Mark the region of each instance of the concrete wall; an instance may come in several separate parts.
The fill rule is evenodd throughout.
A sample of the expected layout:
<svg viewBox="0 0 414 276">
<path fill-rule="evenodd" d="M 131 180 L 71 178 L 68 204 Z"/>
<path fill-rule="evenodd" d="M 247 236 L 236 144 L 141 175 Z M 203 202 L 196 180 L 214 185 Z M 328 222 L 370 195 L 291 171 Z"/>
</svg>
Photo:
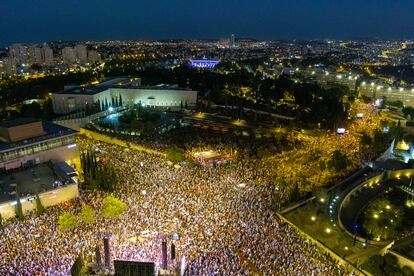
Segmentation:
<svg viewBox="0 0 414 276">
<path fill-rule="evenodd" d="M 399 253 L 392 250 L 390 250 L 387 252 L 397 257 L 399 264 L 401 267 L 406 266 L 410 267 L 413 271 L 414 269 L 414 262 L 408 258 L 400 254 Z"/>
<path fill-rule="evenodd" d="M 48 207 L 53 206 L 66 201 L 73 199 L 79 195 L 78 186 L 77 184 L 71 184 L 56 189 L 39 194 L 39 197 L 44 207 Z M 6 219 L 11 218 L 16 216 L 15 211 L 16 201 L 9 201 L 7 202 L 0 203 L 0 212 L 3 218 Z M 34 196 L 28 196 L 20 199 L 24 213 L 35 210 L 36 209 L 35 198 Z"/>
<path fill-rule="evenodd" d="M 93 120 L 115 113 L 116 113 L 126 108 L 123 107 L 117 107 L 119 108 L 114 108 L 112 112 L 109 111 L 109 110 L 90 115 L 91 116 L 80 117 L 80 115 L 84 114 L 83 112 L 77 113 L 59 118 L 53 121 L 53 123 L 72 129 L 78 131 L 82 128 L 84 127 Z"/>
<path fill-rule="evenodd" d="M 409 88 L 402 88 L 404 89 L 393 87 L 386 87 L 374 84 L 374 85 L 368 83 L 359 87 L 361 95 L 367 96 L 376 99 L 385 97 L 387 101 L 402 101 L 405 106 L 410 106 L 414 107 L 414 91 Z"/>
</svg>

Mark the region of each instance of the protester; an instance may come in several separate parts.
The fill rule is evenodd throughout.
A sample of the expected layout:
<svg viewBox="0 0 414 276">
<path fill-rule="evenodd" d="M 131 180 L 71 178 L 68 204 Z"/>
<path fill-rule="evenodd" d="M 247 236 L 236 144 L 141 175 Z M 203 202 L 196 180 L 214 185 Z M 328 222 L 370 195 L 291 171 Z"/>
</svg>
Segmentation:
<svg viewBox="0 0 414 276">
<path fill-rule="evenodd" d="M 115 259 L 155 262 L 159 266 L 161 259 L 161 240 L 167 239 L 169 244 L 173 235 L 178 235 L 180 239 L 175 241 L 178 263 L 185 255 L 187 275 L 248 275 L 253 271 L 259 271 L 267 275 L 342 275 L 346 272 L 328 256 L 320 252 L 316 246 L 299 235 L 296 230 L 281 221 L 274 212 L 273 203 L 287 200 L 283 190 L 275 190 L 275 186 L 269 183 L 265 170 L 259 170 L 247 162 L 238 162 L 231 166 L 188 166 L 174 167 L 161 157 L 81 138 L 79 144 L 82 150 L 94 150 L 100 162 L 111 162 L 117 170 L 119 180 L 113 195 L 127 204 L 127 210 L 118 218 L 105 219 L 98 215 L 101 203 L 106 194 L 99 191 L 82 191 L 79 198 L 68 203 L 50 208 L 41 216 L 27 215 L 24 223 L 13 220 L 5 225 L 0 238 L 0 275 L 67 275 L 77 256 L 82 253 L 87 261 L 94 262 L 96 245 L 101 243 L 103 236 L 111 235 Z M 65 212 L 79 213 L 83 204 L 89 204 L 98 212 L 95 224 L 80 223 L 74 231 L 65 231 L 58 229 L 58 217 Z"/>
</svg>

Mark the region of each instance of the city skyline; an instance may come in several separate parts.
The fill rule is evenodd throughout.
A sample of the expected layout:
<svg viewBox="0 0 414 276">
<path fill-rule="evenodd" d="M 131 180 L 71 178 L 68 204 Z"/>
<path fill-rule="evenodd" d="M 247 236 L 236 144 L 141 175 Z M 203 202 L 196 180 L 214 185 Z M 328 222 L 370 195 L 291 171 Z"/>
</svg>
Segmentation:
<svg viewBox="0 0 414 276">
<path fill-rule="evenodd" d="M 0 7 L 4 15 L 0 20 L 4 32 L 0 39 L 0 46 L 4 47 L 14 43 L 38 43 L 57 40 L 75 40 L 84 41 L 88 40 L 171 39 L 215 39 L 228 36 L 233 33 L 238 37 L 273 40 L 284 39 L 370 39 L 374 38 L 385 39 L 409 39 L 414 37 L 413 27 L 414 21 L 409 11 L 414 8 L 414 4 L 407 1 L 365 1 L 361 4 L 357 1 L 331 1 L 321 0 L 309 2 L 300 0 L 289 3 L 274 3 L 266 0 L 254 1 L 228 1 L 224 3 L 216 1 L 197 3 L 190 1 L 143 1 L 139 3 L 132 1 L 113 2 L 92 0 L 85 4 L 78 1 L 66 4 L 45 0 L 35 4 L 24 1 L 0 2 Z"/>
</svg>

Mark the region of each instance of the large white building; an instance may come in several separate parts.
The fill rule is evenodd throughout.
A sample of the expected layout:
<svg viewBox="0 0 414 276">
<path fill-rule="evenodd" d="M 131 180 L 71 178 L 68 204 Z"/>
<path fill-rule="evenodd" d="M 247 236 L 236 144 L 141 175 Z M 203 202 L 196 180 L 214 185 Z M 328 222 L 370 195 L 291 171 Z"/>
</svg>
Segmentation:
<svg viewBox="0 0 414 276">
<path fill-rule="evenodd" d="M 168 86 L 162 85 L 149 87 L 140 85 L 140 81 L 134 81 L 127 78 L 118 78 L 108 80 L 98 85 L 94 86 L 82 87 L 78 86 L 69 88 L 58 92 L 52 95 L 53 107 L 55 114 L 65 114 L 86 109 L 94 104 L 99 106 L 102 110 L 119 105 L 126 106 L 131 106 L 135 104 L 141 104 L 142 106 L 171 108 L 183 106 L 192 107 L 196 106 L 197 96 L 197 91 L 179 88 L 175 86 Z"/>
</svg>

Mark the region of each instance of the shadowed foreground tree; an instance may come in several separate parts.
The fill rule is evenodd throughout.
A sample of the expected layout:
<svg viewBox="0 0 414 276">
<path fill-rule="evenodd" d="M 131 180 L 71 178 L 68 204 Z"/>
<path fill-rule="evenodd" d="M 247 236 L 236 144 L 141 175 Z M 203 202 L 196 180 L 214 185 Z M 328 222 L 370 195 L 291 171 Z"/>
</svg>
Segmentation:
<svg viewBox="0 0 414 276">
<path fill-rule="evenodd" d="M 24 215 L 21 202 L 18 193 L 16 195 L 16 201 L 17 201 L 15 209 L 16 214 L 16 218 L 17 217 L 19 221 L 23 221 L 24 219 Z"/>
<path fill-rule="evenodd" d="M 36 207 L 36 211 L 38 215 L 39 215 L 43 214 L 45 210 L 44 206 L 43 206 L 39 196 L 37 193 L 35 199 Z"/>
</svg>

